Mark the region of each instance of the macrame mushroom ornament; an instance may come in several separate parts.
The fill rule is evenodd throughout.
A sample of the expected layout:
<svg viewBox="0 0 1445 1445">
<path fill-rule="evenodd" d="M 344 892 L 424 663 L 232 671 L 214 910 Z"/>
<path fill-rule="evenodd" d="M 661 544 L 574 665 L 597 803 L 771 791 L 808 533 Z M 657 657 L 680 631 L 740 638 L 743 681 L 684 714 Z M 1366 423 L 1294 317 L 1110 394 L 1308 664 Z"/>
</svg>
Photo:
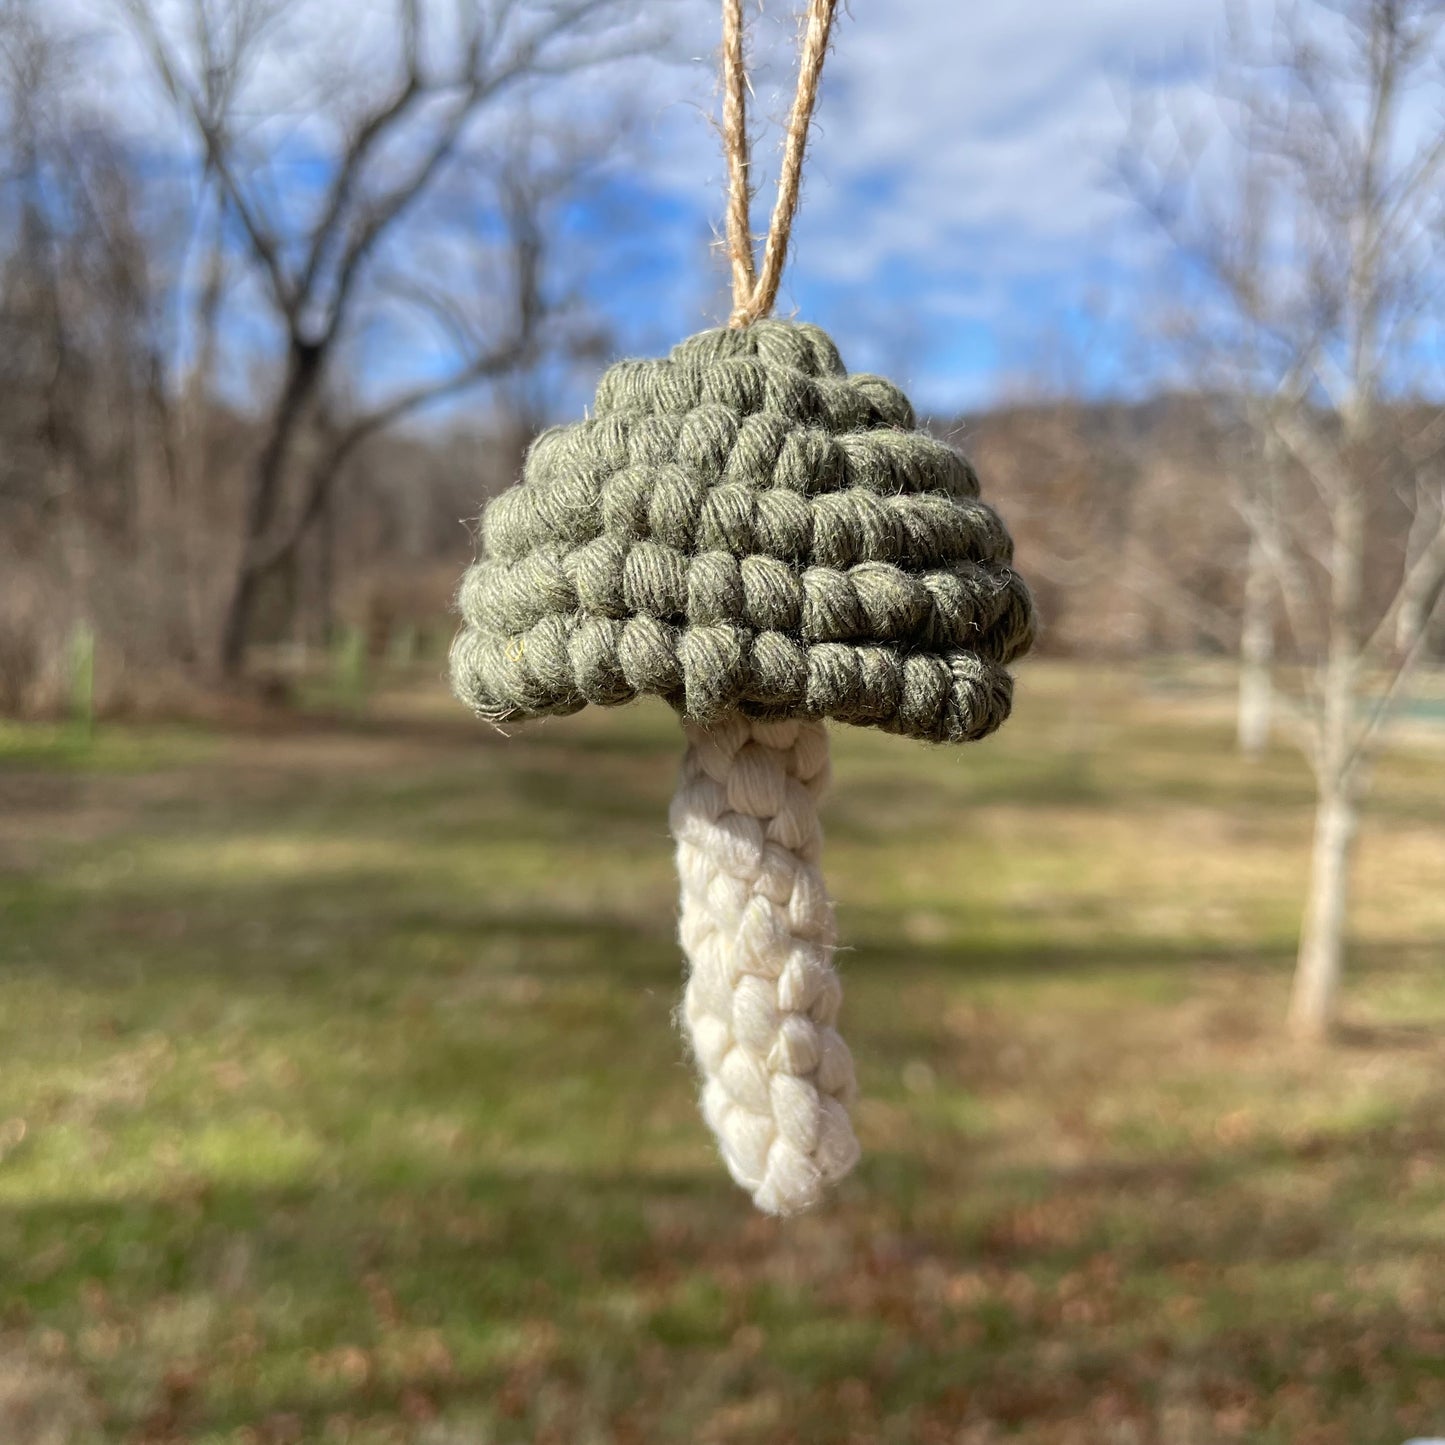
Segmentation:
<svg viewBox="0 0 1445 1445">
<path fill-rule="evenodd" d="M 765 1213 L 788 1215 L 811 1207 L 859 1158 L 848 1110 L 855 1091 L 853 1060 L 837 1029 L 840 1000 L 833 908 L 821 874 L 818 802 L 829 780 L 828 718 L 938 743 L 976 740 L 996 730 L 1011 708 L 1010 662 L 1029 647 L 1034 621 L 1028 592 L 1011 567 L 1012 542 L 964 458 L 917 426 L 907 397 L 881 377 L 848 374 L 833 343 L 817 326 L 766 318 L 777 291 L 833 3 L 811 0 L 778 198 L 760 272 L 754 275 L 748 209 L 741 0 L 724 0 L 724 122 L 732 182 L 728 218 L 736 304 L 730 324 L 686 339 L 665 360 L 621 361 L 602 376 L 591 418 L 542 433 L 528 452 L 523 479 L 485 509 L 481 553 L 459 592 L 464 623 L 450 659 L 454 690 L 481 718 L 497 724 L 659 695 L 680 714 L 687 746 L 670 818 L 681 884 L 680 939 L 689 964 L 682 1015 L 703 1080 L 702 1108 L 731 1174 Z"/>
</svg>

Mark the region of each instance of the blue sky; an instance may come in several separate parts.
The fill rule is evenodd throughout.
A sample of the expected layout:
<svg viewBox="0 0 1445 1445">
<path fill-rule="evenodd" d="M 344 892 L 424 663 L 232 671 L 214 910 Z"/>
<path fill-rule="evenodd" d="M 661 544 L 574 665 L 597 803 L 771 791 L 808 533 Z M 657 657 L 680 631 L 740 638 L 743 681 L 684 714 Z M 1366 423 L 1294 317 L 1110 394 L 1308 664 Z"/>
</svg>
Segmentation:
<svg viewBox="0 0 1445 1445">
<path fill-rule="evenodd" d="M 1131 88 L 1187 90 L 1204 69 L 1223 20 L 1223 0 L 854 0 L 841 11 L 824 77 L 793 254 L 778 310 L 816 321 L 834 334 L 850 367 L 886 371 L 909 389 L 919 407 L 943 412 L 973 409 L 1059 377 L 1099 393 L 1141 389 L 1138 359 L 1156 283 L 1150 236 L 1107 176 Z M 572 214 L 576 277 L 625 350 L 655 351 L 726 314 L 722 265 L 709 248 L 722 212 L 723 166 L 715 127 L 717 0 L 642 0 L 641 9 L 667 26 L 678 59 L 589 73 L 562 103 L 585 115 L 610 85 L 624 88 L 640 116 L 640 142 L 607 168 L 589 206 Z M 388 61 L 380 38 L 384 0 L 300 0 L 306 28 L 253 84 L 303 95 L 335 77 L 374 78 Z M 794 4 L 749 2 L 754 54 L 756 170 L 768 183 L 756 206 L 755 228 L 765 224 L 783 117 L 793 92 Z M 163 103 L 131 83 L 140 63 L 119 44 L 111 58 L 110 93 L 155 144 L 175 144 L 176 128 Z M 102 27 L 117 12 L 110 0 L 50 0 L 84 22 Z M 293 106 L 284 144 L 305 148 L 305 102 Z M 390 365 L 427 371 L 429 357 L 392 354 Z"/>
<path fill-rule="evenodd" d="M 857 0 L 840 18 L 824 78 L 793 258 L 778 309 L 817 321 L 834 334 L 851 366 L 889 371 L 912 390 L 919 405 L 941 409 L 979 406 L 1063 371 L 1097 391 L 1129 390 L 1155 278 L 1152 239 L 1108 176 L 1131 88 L 1186 90 L 1206 66 L 1224 16 L 1220 0 L 1028 0 L 992 6 L 958 0 Z M 697 61 L 659 73 L 655 85 L 678 92 L 651 115 L 651 149 L 628 183 L 652 200 L 653 263 L 624 281 L 616 309 L 643 346 L 717 318 L 723 307 L 720 270 L 704 254 L 721 209 L 723 167 L 710 117 L 715 108 L 714 5 L 683 5 L 696 29 Z M 791 7 L 750 7 L 761 74 L 757 85 L 757 169 L 770 179 L 793 81 Z M 770 199 L 765 193 L 756 207 L 755 226 L 762 228 Z"/>
</svg>

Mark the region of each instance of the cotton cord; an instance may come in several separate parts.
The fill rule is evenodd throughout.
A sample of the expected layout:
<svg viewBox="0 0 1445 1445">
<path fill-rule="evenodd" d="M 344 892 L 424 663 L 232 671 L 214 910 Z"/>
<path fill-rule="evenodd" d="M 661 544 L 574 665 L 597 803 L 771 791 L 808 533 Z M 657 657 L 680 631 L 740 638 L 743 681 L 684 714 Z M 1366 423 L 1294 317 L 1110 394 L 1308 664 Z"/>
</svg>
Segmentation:
<svg viewBox="0 0 1445 1445">
<path fill-rule="evenodd" d="M 754 267 L 750 216 L 752 199 L 750 145 L 747 129 L 743 10 L 741 0 L 723 0 L 723 131 L 729 178 L 727 216 L 728 247 L 733 279 L 733 308 L 729 324 L 739 329 L 771 314 L 785 267 L 799 198 L 806 147 L 837 0 L 809 0 L 800 49 L 798 83 L 786 130 L 778 184 L 760 269 Z"/>
<path fill-rule="evenodd" d="M 479 715 L 495 723 L 660 695 L 691 722 L 715 722 L 726 716 L 829 718 L 931 741 L 959 742 L 986 736 L 1007 718 L 1013 689 L 1006 666 L 1032 641 L 1033 613 L 1028 591 L 1011 566 L 1012 542 L 997 515 L 979 499 L 975 471 L 949 445 L 917 429 L 907 397 L 883 378 L 848 374 L 826 334 L 805 324 L 762 319 L 744 330 L 719 328 L 684 341 L 664 360 L 618 363 L 599 383 L 594 418 L 544 433 L 529 451 L 523 482 L 494 500 L 483 521 L 485 552 L 463 581 L 459 602 L 466 624 L 452 650 L 453 686 Z"/>
<path fill-rule="evenodd" d="M 732 1176 L 766 1214 L 791 1215 L 817 1204 L 825 1188 L 850 1172 L 860 1153 L 847 1112 L 855 1091 L 853 1061 L 836 1027 L 842 988 L 832 962 L 835 940 L 833 911 L 819 867 L 822 840 L 816 804 L 829 779 L 828 741 L 822 724 L 804 720 L 760 721 L 735 716 L 711 727 L 685 724 L 687 747 L 670 816 L 681 883 L 681 940 L 689 965 L 682 1015 L 703 1080 L 702 1109 Z"/>
</svg>

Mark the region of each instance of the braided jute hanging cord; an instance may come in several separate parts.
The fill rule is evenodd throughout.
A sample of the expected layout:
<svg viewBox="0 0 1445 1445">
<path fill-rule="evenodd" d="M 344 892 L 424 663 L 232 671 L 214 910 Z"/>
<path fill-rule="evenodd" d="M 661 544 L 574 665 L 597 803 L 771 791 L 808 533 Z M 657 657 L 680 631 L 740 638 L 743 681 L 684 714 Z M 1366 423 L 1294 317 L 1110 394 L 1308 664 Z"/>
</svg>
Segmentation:
<svg viewBox="0 0 1445 1445">
<path fill-rule="evenodd" d="M 797 87 L 784 138 L 783 154 L 774 206 L 764 246 L 761 270 L 755 270 L 751 229 L 751 178 L 750 145 L 747 127 L 743 0 L 723 0 L 723 130 L 728 169 L 727 241 L 733 281 L 733 306 L 729 324 L 740 328 L 771 314 L 782 278 L 800 194 L 804 157 L 837 0 L 810 0 L 801 41 Z"/>
<path fill-rule="evenodd" d="M 883 377 L 849 373 L 829 336 L 810 323 L 771 318 L 796 209 L 808 133 L 835 3 L 809 0 L 775 206 L 759 262 L 752 247 L 742 0 L 723 0 L 723 123 L 728 163 L 727 237 L 734 291 L 730 323 L 684 339 L 663 359 L 617 361 L 601 376 L 590 416 L 543 432 L 528 451 L 522 479 L 486 507 L 482 549 L 458 595 L 464 622 L 450 655 L 453 690 L 483 720 L 496 724 L 660 697 L 681 716 L 687 745 L 670 817 L 681 883 L 680 937 L 689 967 L 681 1014 L 703 1079 L 702 1106 L 730 1172 L 765 1212 L 786 1215 L 811 1207 L 859 1158 L 847 1110 L 855 1090 L 852 1059 L 840 1036 L 833 911 L 820 870 L 819 800 L 829 780 L 828 720 L 943 744 L 984 738 L 1007 719 L 1013 689 L 1006 665 L 1030 646 L 1034 620 L 1028 591 L 1012 569 L 1012 542 L 964 457 L 919 427 L 907 396 Z"/>
<path fill-rule="evenodd" d="M 836 940 L 833 911 L 819 866 L 822 840 L 817 804 L 829 777 L 829 745 L 824 725 L 814 719 L 762 720 L 735 715 L 712 727 L 685 721 L 687 747 L 671 812 L 681 887 L 680 937 L 689 965 L 682 1015 L 704 1081 L 702 1107 L 731 1175 L 766 1213 L 789 1215 L 813 1206 L 827 1186 L 849 1173 L 860 1155 L 847 1110 L 856 1091 L 852 1058 L 836 1027 L 842 989 L 832 961 Z M 798 201 L 804 153 L 834 10 L 833 0 L 811 0 L 803 34 L 797 91 L 786 133 L 778 189 L 760 272 L 755 272 L 750 225 L 750 169 L 741 0 L 723 0 L 724 139 L 729 175 L 727 226 L 733 285 L 732 328 L 749 326 L 771 312 L 781 278 Z"/>
</svg>

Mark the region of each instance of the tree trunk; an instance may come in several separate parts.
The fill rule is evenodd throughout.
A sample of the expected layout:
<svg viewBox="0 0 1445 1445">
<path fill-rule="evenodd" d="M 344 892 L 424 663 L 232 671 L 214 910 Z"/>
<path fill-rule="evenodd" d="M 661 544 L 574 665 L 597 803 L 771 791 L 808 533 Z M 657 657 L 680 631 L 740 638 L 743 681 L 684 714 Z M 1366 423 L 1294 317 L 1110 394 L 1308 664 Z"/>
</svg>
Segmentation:
<svg viewBox="0 0 1445 1445">
<path fill-rule="evenodd" d="M 1402 591 L 1394 641 L 1396 654 L 1402 657 L 1409 653 L 1419 639 L 1430 632 L 1433 618 L 1443 589 L 1435 577 L 1428 577 L 1422 585 L 1411 585 L 1408 580 Z M 1441 545 L 1445 545 L 1445 524 L 1442 524 Z M 1430 640 L 1425 637 L 1427 649 Z"/>
<path fill-rule="evenodd" d="M 1274 631 L 1269 570 L 1264 547 L 1257 537 L 1251 536 L 1248 550 L 1240 644 L 1237 722 L 1237 744 L 1241 753 L 1250 758 L 1257 758 L 1265 751 L 1270 737 L 1273 699 L 1272 668 L 1274 653 Z"/>
<path fill-rule="evenodd" d="M 1324 1041 L 1332 1027 L 1343 959 L 1350 877 L 1360 781 L 1355 765 L 1355 727 L 1361 667 L 1359 623 L 1364 571 L 1365 509 L 1363 492 L 1352 469 L 1331 499 L 1330 620 L 1328 649 L 1322 676 L 1321 712 L 1316 755 L 1317 803 L 1309 888 L 1287 1026 L 1293 1038 L 1308 1042 Z M 1358 439 L 1369 435 L 1368 406 L 1362 402 L 1348 416 L 1349 435 L 1358 443 L 1347 452 L 1347 468 L 1353 468 L 1360 453 Z"/>
<path fill-rule="evenodd" d="M 220 672 L 225 679 L 234 680 L 241 675 L 250 634 L 252 619 L 259 593 L 262 579 L 261 573 L 243 561 L 233 586 L 224 621 L 220 647 Z"/>
<path fill-rule="evenodd" d="M 221 632 L 219 662 L 222 677 L 233 681 L 242 671 L 256 605 L 268 569 L 257 564 L 253 551 L 272 525 L 288 470 L 293 444 L 320 383 L 323 352 L 319 347 L 294 341 L 288 358 L 287 371 L 272 430 L 255 464 L 245 517 L 243 542 Z"/>
<path fill-rule="evenodd" d="M 1344 789 L 1333 788 L 1322 794 L 1317 805 L 1308 899 L 1305 912 L 1288 1019 L 1289 1033 L 1300 1041 L 1317 1043 L 1327 1038 L 1334 1023 L 1337 995 L 1343 966 L 1349 887 L 1357 816 L 1356 801 Z"/>
</svg>

